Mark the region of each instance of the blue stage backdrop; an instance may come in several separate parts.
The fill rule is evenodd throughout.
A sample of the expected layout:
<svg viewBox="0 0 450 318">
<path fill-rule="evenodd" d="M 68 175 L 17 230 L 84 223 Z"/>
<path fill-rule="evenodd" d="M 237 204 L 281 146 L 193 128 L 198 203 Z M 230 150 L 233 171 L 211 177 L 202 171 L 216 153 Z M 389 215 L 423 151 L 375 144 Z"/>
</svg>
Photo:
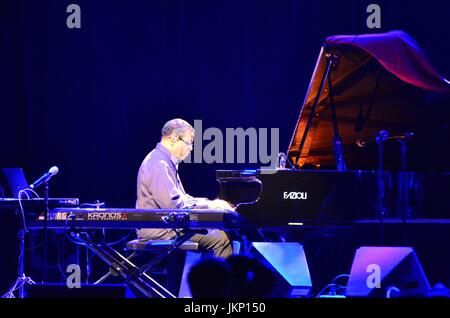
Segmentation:
<svg viewBox="0 0 450 318">
<path fill-rule="evenodd" d="M 450 3 L 444 1 L 332 0 L 132 0 L 0 0 L 0 167 L 23 167 L 30 183 L 56 164 L 60 171 L 50 182 L 50 197 L 79 197 L 81 202 L 104 201 L 107 207 L 134 207 L 136 175 L 141 161 L 159 140 L 161 127 L 169 119 L 180 117 L 190 121 L 201 120 L 204 128 L 279 128 L 279 151 L 287 150 L 323 40 L 328 36 L 342 34 L 380 33 L 398 29 L 404 30 L 420 44 L 438 71 L 446 78 L 450 78 L 450 64 L 447 59 L 450 47 L 448 26 Z M 261 164 L 197 164 L 182 164 L 180 171 L 186 189 L 191 195 L 213 198 L 217 195 L 215 169 L 256 168 Z M 11 213 L 0 216 L 0 238 L 4 243 L 0 260 L 0 291 L 4 292 L 16 277 L 17 247 L 15 243 L 17 218 Z M 370 29 L 367 25 L 367 6 L 373 2 L 381 8 L 381 27 Z M 68 28 L 67 19 L 74 12 L 67 9 L 70 4 L 77 4 L 80 9 L 81 28 Z M 313 280 L 322 275 L 329 260 L 310 258 Z M 345 270 L 346 265 L 342 262 L 335 268 Z M 307 248 L 315 244 L 305 240 Z"/>
<path fill-rule="evenodd" d="M 133 207 L 135 199 L 135 181 L 140 162 L 159 140 L 161 126 L 170 118 L 181 117 L 189 121 L 202 120 L 203 128 L 279 128 L 281 150 L 286 152 L 323 39 L 329 35 L 372 33 L 401 29 L 409 33 L 424 49 L 437 69 L 446 77 L 450 77 L 448 29 L 448 14 L 450 6 L 442 1 L 425 1 L 421 4 L 408 1 L 375 1 L 381 7 L 381 29 L 369 29 L 366 23 L 368 5 L 374 1 L 353 0 L 345 1 L 256 0 L 252 1 L 214 0 L 181 1 L 57 0 L 49 1 L 1 0 L 0 5 L 0 134 L 0 167 L 23 167 L 30 182 L 56 164 L 61 172 L 50 181 L 50 197 L 79 197 L 82 202 L 105 201 L 108 207 Z M 192 195 L 214 197 L 217 193 L 214 169 L 256 167 L 260 164 L 185 164 L 179 169 L 186 188 Z M 81 9 L 81 28 L 68 29 L 66 22 L 69 15 L 66 10 L 70 3 L 78 4 Z"/>
</svg>

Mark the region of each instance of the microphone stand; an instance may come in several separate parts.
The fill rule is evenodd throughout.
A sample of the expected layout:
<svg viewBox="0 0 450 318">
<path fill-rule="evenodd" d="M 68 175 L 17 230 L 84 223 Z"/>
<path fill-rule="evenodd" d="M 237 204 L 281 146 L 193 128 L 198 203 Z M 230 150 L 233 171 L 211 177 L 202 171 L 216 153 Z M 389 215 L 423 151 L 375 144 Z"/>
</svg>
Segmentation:
<svg viewBox="0 0 450 318">
<path fill-rule="evenodd" d="M 380 245 L 384 247 L 384 219 L 385 215 L 384 198 L 385 197 L 384 192 L 384 182 L 383 159 L 383 144 L 385 137 L 382 133 L 376 133 L 376 140 L 378 147 L 378 163 L 377 184 L 378 188 L 377 199 L 377 207 L 380 225 Z"/>
<path fill-rule="evenodd" d="M 401 210 L 402 221 L 403 229 L 403 245 L 406 246 L 407 242 L 407 219 L 410 217 L 408 209 L 408 203 L 409 199 L 408 192 L 408 186 L 407 188 L 408 180 L 406 170 L 406 145 L 407 139 L 400 139 L 399 142 L 401 146 L 401 168 L 399 184 L 400 186 Z"/>
<path fill-rule="evenodd" d="M 48 229 L 47 231 L 48 223 L 48 217 L 49 203 L 48 205 L 49 191 L 48 180 L 44 181 L 45 185 L 44 206 L 44 224 L 43 228 L 44 234 L 44 256 L 43 279 L 43 283 L 45 283 L 47 279 L 47 272 L 48 250 Z"/>
<path fill-rule="evenodd" d="M 20 229 L 18 233 L 19 243 L 18 277 L 12 286 L 5 295 L 2 296 L 2 298 L 15 298 L 14 293 L 16 290 L 20 290 L 18 294 L 19 298 L 24 298 L 24 287 L 26 284 L 31 285 L 36 284 L 31 278 L 25 275 L 24 268 L 24 264 L 25 242 L 25 229 Z"/>
<path fill-rule="evenodd" d="M 26 225 L 25 214 L 23 209 L 20 214 L 22 220 L 21 225 L 22 223 L 22 228 L 20 228 L 17 234 L 19 241 L 19 247 L 18 270 L 18 276 L 16 280 L 7 293 L 2 296 L 2 298 L 15 298 L 14 293 L 17 289 L 19 291 L 18 295 L 20 299 L 25 297 L 24 287 L 26 284 L 31 285 L 36 284 L 31 278 L 25 275 L 24 266 L 25 268 L 25 235 L 28 231 Z"/>
</svg>

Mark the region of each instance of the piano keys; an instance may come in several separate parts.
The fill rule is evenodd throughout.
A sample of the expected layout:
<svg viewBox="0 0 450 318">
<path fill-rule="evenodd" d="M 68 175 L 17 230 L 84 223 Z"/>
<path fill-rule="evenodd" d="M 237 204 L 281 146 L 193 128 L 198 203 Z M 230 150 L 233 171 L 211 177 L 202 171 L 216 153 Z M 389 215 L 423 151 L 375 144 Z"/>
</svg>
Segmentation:
<svg viewBox="0 0 450 318">
<path fill-rule="evenodd" d="M 105 228 L 116 229 L 157 228 L 190 228 L 194 229 L 215 228 L 223 229 L 244 227 L 245 223 L 244 219 L 236 212 L 227 210 L 199 209 L 133 209 L 111 208 L 106 209 L 86 208 L 57 208 L 50 211 L 47 216 L 47 227 L 57 229 L 101 229 Z M 44 216 L 40 215 L 39 218 L 28 223 L 28 228 L 42 228 L 44 224 Z"/>
</svg>

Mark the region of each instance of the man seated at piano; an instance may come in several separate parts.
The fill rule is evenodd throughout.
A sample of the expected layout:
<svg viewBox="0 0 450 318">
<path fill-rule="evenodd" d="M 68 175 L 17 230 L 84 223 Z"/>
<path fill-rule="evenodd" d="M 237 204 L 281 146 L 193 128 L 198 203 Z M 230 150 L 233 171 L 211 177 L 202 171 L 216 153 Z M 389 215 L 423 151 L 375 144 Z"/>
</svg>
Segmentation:
<svg viewBox="0 0 450 318">
<path fill-rule="evenodd" d="M 209 200 L 202 198 L 195 198 L 186 193 L 184 189 L 178 174 L 179 163 L 186 158 L 193 149 L 194 129 L 189 123 L 181 119 L 172 119 L 165 124 L 162 129 L 161 140 L 151 152 L 144 159 L 139 170 L 137 180 L 137 195 L 136 208 L 167 209 L 182 209 L 186 208 L 205 209 L 222 209 L 234 210 L 225 200 Z M 226 258 L 232 254 L 232 245 L 226 232 L 216 229 L 209 229 L 207 234 L 196 234 L 189 240 L 199 244 L 200 250 L 218 257 Z M 142 228 L 137 230 L 137 235 L 140 240 L 166 240 L 175 238 L 176 232 L 171 229 L 156 229 Z"/>
</svg>

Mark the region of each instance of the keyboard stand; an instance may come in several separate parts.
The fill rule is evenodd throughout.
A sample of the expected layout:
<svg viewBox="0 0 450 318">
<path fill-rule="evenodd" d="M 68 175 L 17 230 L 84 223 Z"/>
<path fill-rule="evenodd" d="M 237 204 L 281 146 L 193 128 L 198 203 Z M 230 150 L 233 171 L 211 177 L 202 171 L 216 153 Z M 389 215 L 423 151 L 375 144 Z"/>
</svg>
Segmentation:
<svg viewBox="0 0 450 318">
<path fill-rule="evenodd" d="M 156 295 L 161 298 L 177 298 L 172 293 L 147 274 L 147 273 L 139 271 L 139 267 L 137 266 L 116 250 L 106 244 L 94 242 L 86 232 L 82 232 L 72 231 L 72 235 L 82 242 L 94 253 L 102 259 L 105 263 L 116 271 L 119 275 L 125 279 L 126 283 L 132 285 L 147 298 L 150 298 Z"/>
<path fill-rule="evenodd" d="M 122 277 L 125 279 L 125 283 L 132 285 L 146 297 L 150 298 L 154 296 L 162 298 L 175 298 L 177 297 L 173 294 L 149 275 L 146 272 L 159 263 L 180 247 L 184 242 L 188 240 L 194 235 L 198 233 L 202 233 L 207 230 L 197 230 L 185 229 L 183 235 L 179 235 L 174 239 L 174 243 L 170 248 L 159 255 L 149 263 L 139 267 L 130 260 L 113 248 L 103 243 L 98 243 L 91 239 L 88 233 L 72 229 L 70 234 L 78 240 L 82 242 L 94 253 L 98 256 L 110 267 Z"/>
</svg>

